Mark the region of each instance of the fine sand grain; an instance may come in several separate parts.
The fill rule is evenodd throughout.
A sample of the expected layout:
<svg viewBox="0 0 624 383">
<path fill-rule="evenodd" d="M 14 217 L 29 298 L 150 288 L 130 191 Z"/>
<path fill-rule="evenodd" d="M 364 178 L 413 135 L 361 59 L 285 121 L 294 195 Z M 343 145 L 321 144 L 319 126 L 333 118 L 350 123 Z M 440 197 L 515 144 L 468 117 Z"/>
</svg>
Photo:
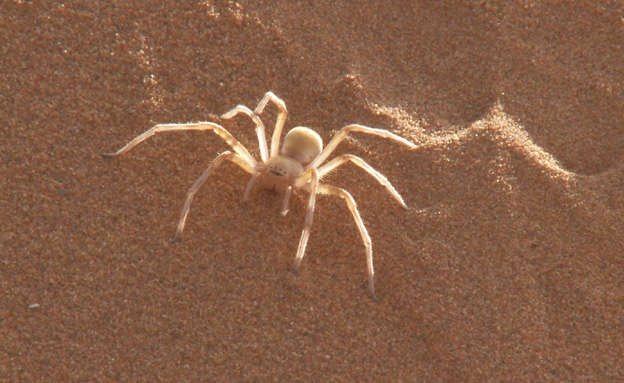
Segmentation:
<svg viewBox="0 0 624 383">
<path fill-rule="evenodd" d="M 619 1 L 315 1 L 6 1 L 0 2 L 0 214 L 0 382 L 512 382 L 624 382 L 624 8 Z M 286 128 L 303 125 L 313 128 L 327 141 L 345 124 L 356 123 L 389 130 L 418 144 L 414 151 L 372 136 L 354 134 L 335 152 L 359 155 L 388 177 L 410 208 L 404 211 L 376 181 L 350 164 L 329 175 L 325 181 L 351 190 L 372 237 L 379 304 L 368 296 L 364 247 L 346 205 L 339 199 L 320 195 L 308 248 L 298 276 L 290 272 L 303 223 L 306 193 L 294 194 L 288 216 L 280 216 L 281 198 L 273 192 L 255 191 L 248 205 L 241 202 L 248 174 L 227 164 L 197 194 L 182 243 L 169 245 L 187 190 L 214 157 L 228 147 L 212 133 L 187 132 L 155 136 L 123 156 L 104 160 L 99 154 L 115 150 L 156 123 L 210 120 L 222 124 L 257 156 L 257 140 L 249 119 L 219 120 L 218 116 L 239 103 L 253 108 L 268 89 L 284 99 L 290 112 Z M 270 106 L 262 117 L 271 132 L 277 110 Z"/>
</svg>

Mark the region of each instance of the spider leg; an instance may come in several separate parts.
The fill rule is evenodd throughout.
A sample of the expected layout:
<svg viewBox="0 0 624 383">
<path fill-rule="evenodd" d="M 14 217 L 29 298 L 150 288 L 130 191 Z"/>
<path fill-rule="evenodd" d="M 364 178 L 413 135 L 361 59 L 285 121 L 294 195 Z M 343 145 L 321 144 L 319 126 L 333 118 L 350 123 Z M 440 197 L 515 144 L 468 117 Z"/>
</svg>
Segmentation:
<svg viewBox="0 0 624 383">
<path fill-rule="evenodd" d="M 240 113 L 244 114 L 250 117 L 256 125 L 256 131 L 258 138 L 262 161 L 265 162 L 268 160 L 268 150 L 266 138 L 265 133 L 265 127 L 258 115 L 253 112 L 247 107 L 242 105 L 239 105 L 234 108 L 221 116 L 222 119 L 229 119 L 235 116 Z"/>
<path fill-rule="evenodd" d="M 372 242 L 359 213 L 354 200 L 350 193 L 341 188 L 325 184 L 318 184 L 318 193 L 338 196 L 344 199 L 352 215 L 359 230 L 365 247 L 366 253 L 369 286 L 369 290 L 374 300 L 377 301 L 377 298 L 375 294 L 374 283 L 374 273 L 372 251 Z"/>
<path fill-rule="evenodd" d="M 272 92 L 268 91 L 270 92 L 266 92 L 263 98 L 255 109 L 254 113 L 258 115 L 262 113 L 265 107 L 269 101 L 273 102 L 278 108 L 278 115 L 274 131 L 273 132 L 271 143 L 271 150 L 270 157 L 273 158 L 279 154 L 279 149 L 281 133 L 287 117 L 287 111 L 285 103 Z"/>
<path fill-rule="evenodd" d="M 309 172 L 309 193 L 310 193 L 307 207 L 304 228 L 300 240 L 293 268 L 293 272 L 297 272 L 298 270 L 305 252 L 313 220 L 313 216 L 318 185 L 318 175 L 316 169 L 311 169 Z M 302 177 L 308 177 L 305 173 Z"/>
<path fill-rule="evenodd" d="M 248 167 L 255 168 L 257 162 L 244 146 L 237 140 L 224 128 L 217 124 L 209 122 L 201 122 L 197 123 L 177 124 L 160 124 L 156 125 L 134 139 L 125 146 L 116 152 L 110 153 L 103 153 L 102 157 L 112 157 L 123 154 L 152 136 L 158 133 L 176 131 L 187 131 L 194 130 L 203 131 L 212 130 L 229 144 L 234 151 L 246 162 Z"/>
<path fill-rule="evenodd" d="M 332 171 L 339 166 L 340 166 L 349 161 L 353 163 L 365 171 L 377 180 L 381 185 L 385 187 L 390 194 L 405 208 L 407 208 L 401 196 L 392 185 L 385 176 L 376 170 L 362 159 L 359 157 L 353 155 L 347 154 L 335 158 L 318 168 L 319 178 L 321 178 L 326 174 Z"/>
<path fill-rule="evenodd" d="M 172 243 L 177 242 L 181 239 L 186 220 L 195 194 L 211 174 L 226 160 L 234 163 L 247 172 L 253 174 L 255 173 L 254 168 L 247 163 L 239 154 L 226 151 L 215 158 L 204 172 L 195 182 L 188 193 L 186 199 L 175 234 L 171 241 Z"/>
<path fill-rule="evenodd" d="M 245 190 L 243 201 L 245 204 L 248 200 L 252 189 L 257 179 L 261 174 L 261 172 L 255 172 L 249 180 Z"/>
<path fill-rule="evenodd" d="M 306 166 L 306 170 L 308 169 L 315 168 L 322 164 L 335 149 L 342 140 L 351 132 L 358 132 L 375 135 L 384 138 L 390 139 L 399 143 L 412 149 L 416 148 L 415 144 L 397 135 L 385 130 L 372 128 L 357 124 L 352 124 L 344 127 L 337 133 L 321 153 L 311 162 Z"/>
</svg>

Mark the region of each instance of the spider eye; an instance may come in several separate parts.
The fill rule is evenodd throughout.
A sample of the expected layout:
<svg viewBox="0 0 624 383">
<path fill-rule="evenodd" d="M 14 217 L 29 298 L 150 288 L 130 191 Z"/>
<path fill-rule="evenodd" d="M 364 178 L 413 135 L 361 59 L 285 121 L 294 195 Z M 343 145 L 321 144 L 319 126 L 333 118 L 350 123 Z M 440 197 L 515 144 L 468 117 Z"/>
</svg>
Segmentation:
<svg viewBox="0 0 624 383">
<path fill-rule="evenodd" d="M 270 167 L 269 171 L 273 174 L 277 176 L 284 176 L 285 172 L 284 169 L 272 166 L 273 167 Z"/>
</svg>

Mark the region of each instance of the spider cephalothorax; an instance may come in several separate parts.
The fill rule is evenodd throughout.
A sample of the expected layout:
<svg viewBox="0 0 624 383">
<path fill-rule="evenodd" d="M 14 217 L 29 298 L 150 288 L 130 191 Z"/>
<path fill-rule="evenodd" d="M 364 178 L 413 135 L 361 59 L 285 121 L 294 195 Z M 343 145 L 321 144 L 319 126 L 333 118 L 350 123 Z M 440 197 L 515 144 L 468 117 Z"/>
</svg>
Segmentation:
<svg viewBox="0 0 624 383">
<path fill-rule="evenodd" d="M 240 113 L 249 116 L 255 124 L 260 149 L 261 161 L 256 161 L 246 148 L 224 128 L 216 123 L 206 122 L 179 124 L 159 124 L 140 135 L 116 152 L 103 154 L 104 157 L 111 157 L 125 153 L 154 134 L 163 132 L 189 130 L 212 130 L 229 144 L 234 152 L 227 151 L 217 156 L 189 190 L 181 215 L 173 241 L 180 240 L 194 195 L 210 175 L 226 160 L 234 163 L 252 175 L 244 193 L 244 201 L 248 200 L 252 188 L 257 187 L 275 190 L 284 194 L 281 215 L 287 215 L 290 195 L 293 188 L 306 190 L 309 194 L 304 228 L 299 244 L 293 268 L 297 272 L 304 254 L 312 224 L 316 194 L 334 195 L 344 199 L 352 215 L 359 230 L 366 249 L 369 288 L 371 295 L 375 298 L 373 261 L 371 240 L 359 214 L 354 200 L 346 190 L 319 182 L 322 177 L 344 163 L 351 162 L 373 176 L 403 207 L 407 207 L 402 198 L 386 178 L 360 158 L 349 154 L 339 156 L 326 163 L 328 157 L 342 140 L 351 132 L 360 132 L 390 139 L 411 148 L 416 148 L 413 143 L 385 130 L 354 124 L 343 127 L 324 149 L 320 135 L 307 127 L 295 127 L 285 135 L 283 146 L 279 147 L 281 134 L 287 115 L 285 103 L 271 92 L 267 92 L 255 110 L 240 105 L 223 115 L 222 119 L 229 119 Z M 269 101 L 273 102 L 278 108 L 279 112 L 271 141 L 270 152 L 267 144 L 264 125 L 259 116 Z"/>
</svg>

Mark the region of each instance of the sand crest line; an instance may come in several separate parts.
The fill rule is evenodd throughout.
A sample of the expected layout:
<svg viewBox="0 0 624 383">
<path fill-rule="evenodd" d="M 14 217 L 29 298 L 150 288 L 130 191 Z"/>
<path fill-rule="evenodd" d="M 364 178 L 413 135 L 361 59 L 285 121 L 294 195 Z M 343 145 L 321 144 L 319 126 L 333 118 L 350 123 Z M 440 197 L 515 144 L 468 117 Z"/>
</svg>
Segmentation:
<svg viewBox="0 0 624 383">
<path fill-rule="evenodd" d="M 559 161 L 551 154 L 535 143 L 521 125 L 505 112 L 499 102 L 495 103 L 484 117 L 474 122 L 467 127 L 451 133 L 443 132 L 427 132 L 419 118 L 398 107 L 392 107 L 382 106 L 369 102 L 369 106 L 377 114 L 389 117 L 396 121 L 401 128 L 399 130 L 409 134 L 411 140 L 417 144 L 419 148 L 443 147 L 452 144 L 465 143 L 484 135 L 491 138 L 496 144 L 501 145 L 510 150 L 518 151 L 531 162 L 548 173 L 554 178 L 561 179 L 569 182 L 578 179 L 580 175 L 563 168 Z"/>
</svg>

